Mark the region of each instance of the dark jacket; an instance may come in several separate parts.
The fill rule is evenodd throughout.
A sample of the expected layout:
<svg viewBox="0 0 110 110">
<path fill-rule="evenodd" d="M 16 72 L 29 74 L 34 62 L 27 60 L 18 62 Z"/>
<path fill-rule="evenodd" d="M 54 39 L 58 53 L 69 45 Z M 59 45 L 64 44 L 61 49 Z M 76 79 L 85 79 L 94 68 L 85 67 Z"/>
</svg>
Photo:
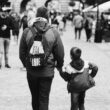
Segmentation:
<svg viewBox="0 0 110 110">
<path fill-rule="evenodd" d="M 29 62 L 28 55 L 30 48 L 33 43 L 32 31 L 28 28 L 25 29 L 21 38 L 19 52 L 19 56 L 24 66 L 26 66 L 27 72 L 32 75 L 34 75 L 38 77 L 49 77 L 54 76 L 54 69 L 55 67 L 60 68 L 63 66 L 64 58 L 64 48 L 59 34 L 57 30 L 53 28 L 49 28 L 48 22 L 43 19 L 36 19 L 36 21 L 33 26 L 35 29 L 41 33 L 44 33 L 42 38 L 43 40 L 43 47 L 46 54 L 47 52 L 47 55 L 50 51 L 51 53 L 48 58 L 47 61 L 47 65 L 43 67 L 34 69 L 30 67 Z M 58 63 L 55 63 L 56 62 Z M 55 65 L 56 64 L 58 65 Z"/>
<path fill-rule="evenodd" d="M 86 68 L 89 68 L 91 70 L 90 75 L 93 77 L 95 77 L 98 71 L 98 69 L 97 65 L 94 64 L 89 62 L 85 62 L 81 59 L 77 61 L 70 62 L 69 66 L 71 67 L 69 68 L 73 68 L 77 71 L 76 74 L 79 73 L 80 72 L 84 72 L 82 71 Z M 60 74 L 62 78 L 66 81 L 70 81 L 73 76 L 74 75 L 75 75 L 75 73 L 73 74 L 71 73 L 66 72 L 68 71 L 62 72 L 64 71 L 60 71 Z"/>
<path fill-rule="evenodd" d="M 13 23 L 10 17 L 11 16 L 9 16 L 5 18 L 2 18 L 0 15 L 0 38 L 10 38 L 10 30 L 12 30 L 14 26 L 13 27 Z M 7 30 L 2 30 L 2 28 L 5 24 L 7 28 L 5 29 Z"/>
</svg>

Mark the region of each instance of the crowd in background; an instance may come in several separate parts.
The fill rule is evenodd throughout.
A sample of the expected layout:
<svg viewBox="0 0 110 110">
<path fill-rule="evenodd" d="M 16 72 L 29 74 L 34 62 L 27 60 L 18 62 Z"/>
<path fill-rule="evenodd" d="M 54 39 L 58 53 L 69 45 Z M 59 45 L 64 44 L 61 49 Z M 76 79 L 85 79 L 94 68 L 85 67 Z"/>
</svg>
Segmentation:
<svg viewBox="0 0 110 110">
<path fill-rule="evenodd" d="M 80 28 L 80 32 L 79 37 L 81 33 L 82 28 L 83 29 L 84 28 L 86 32 L 87 40 L 87 41 L 91 41 L 87 38 L 91 38 L 89 37 L 93 34 L 94 34 L 96 19 L 95 21 L 94 16 L 90 15 L 86 15 L 86 16 L 83 14 L 79 12 L 75 12 L 74 14 L 74 11 L 69 13 L 70 12 L 66 13 L 62 13 L 61 10 L 57 10 L 53 8 L 50 8 L 49 6 L 50 17 L 49 21 L 52 26 L 54 26 L 60 31 L 61 35 L 64 33 L 62 32 L 66 30 L 66 25 L 68 20 L 71 21 L 73 26 L 76 27 L 74 31 L 75 31 L 75 37 L 76 39 L 76 34 L 77 28 L 76 30 L 77 26 L 75 25 L 81 25 L 81 27 Z M 8 13 L 13 22 L 14 28 L 12 31 L 12 35 L 13 35 L 16 41 L 17 41 L 19 34 L 19 30 L 22 26 L 23 28 L 23 30 L 30 25 L 31 25 L 31 22 L 28 22 L 32 20 L 31 19 L 35 18 L 35 13 L 36 15 L 35 9 L 31 8 L 27 10 L 22 14 L 22 16 L 19 14 L 13 11 L 11 11 Z M 81 24 L 80 23 L 80 17 L 77 19 L 76 18 L 78 17 L 75 16 L 81 16 L 82 16 Z M 91 32 L 91 35 L 88 35 L 90 34 Z M 74 19 L 75 19 L 76 19 L 75 21 Z M 77 22 L 78 20 L 78 24 Z M 87 29 L 88 28 L 90 29 Z"/>
<path fill-rule="evenodd" d="M 97 24 L 97 20 L 96 16 L 93 15 L 89 13 L 83 13 L 77 10 L 73 10 L 72 12 L 65 13 L 61 11 L 61 9 L 57 7 L 57 9 L 52 7 L 52 0 L 49 0 L 51 1 L 45 3 L 45 6 L 48 8 L 49 12 L 49 23 L 56 28 L 57 28 L 60 33 L 60 35 L 63 35 L 63 32 L 66 31 L 66 26 L 68 21 L 70 21 L 72 25 L 71 25 L 75 34 L 73 37 L 74 38 L 80 40 L 82 35 L 82 30 L 85 30 L 86 40 L 87 42 L 91 42 L 91 38 L 94 38 L 95 40 L 95 35 L 97 35 L 97 29 L 101 30 L 99 32 L 101 39 L 103 38 L 105 34 L 110 28 L 110 19 L 106 19 L 105 15 L 103 12 L 101 15 L 98 22 L 98 26 Z M 29 7 L 22 13 L 22 15 L 16 12 L 9 9 L 3 10 L 1 8 L 0 13 L 0 20 L 4 22 L 0 22 L 1 27 L 0 33 L 2 37 L 0 37 L 0 68 L 2 65 L 3 48 L 5 49 L 5 53 L 4 51 L 5 57 L 5 66 L 8 68 L 10 68 L 10 66 L 8 63 L 8 55 L 10 40 L 11 35 L 12 35 L 16 43 L 18 43 L 19 35 L 21 27 L 22 28 L 24 32 L 25 28 L 26 28 L 32 25 L 32 23 L 35 18 L 36 12 L 36 8 L 38 7 L 31 7 L 27 6 Z M 5 21 L 7 24 L 8 25 L 2 26 L 4 23 Z M 12 29 L 12 34 L 11 32 Z M 3 33 L 3 37 L 2 35 Z M 5 38 L 7 39 L 4 39 Z"/>
<path fill-rule="evenodd" d="M 11 10 L 1 10 L 0 13 L 0 18 L 2 22 L 0 22 L 1 27 L 0 33 L 2 37 L 0 39 L 0 57 L 0 66 L 1 68 L 2 64 L 3 48 L 5 50 L 4 55 L 5 53 L 5 65 L 7 68 L 11 68 L 9 64 L 8 63 L 8 55 L 10 40 L 11 35 L 12 35 L 13 35 L 15 42 L 18 43 L 20 29 L 22 28 L 24 32 L 25 28 L 26 28 L 32 25 L 33 20 L 35 19 L 36 11 L 35 11 L 36 9 L 31 7 L 22 14 L 22 16 L 19 14 Z M 93 22 L 93 18 L 90 16 L 88 16 L 84 18 L 79 12 L 75 14 L 72 17 L 72 19 L 69 18 L 70 14 L 71 13 L 62 13 L 61 10 L 56 10 L 52 8 L 50 8 L 49 11 L 49 23 L 56 28 L 57 28 L 60 33 L 60 35 L 63 35 L 63 32 L 67 30 L 66 29 L 67 22 L 69 19 L 72 23 L 75 29 L 75 39 L 77 39 L 77 32 L 79 32 L 79 40 L 81 36 L 81 32 L 84 27 L 86 32 L 87 37 L 87 41 L 90 41 L 90 39 L 92 32 Z M 4 25 L 4 22 L 5 22 L 6 25 Z M 12 34 L 11 34 L 11 30 L 12 30 Z M 48 5 L 47 6 L 48 8 Z M 7 39 L 4 39 L 5 38 Z"/>
</svg>

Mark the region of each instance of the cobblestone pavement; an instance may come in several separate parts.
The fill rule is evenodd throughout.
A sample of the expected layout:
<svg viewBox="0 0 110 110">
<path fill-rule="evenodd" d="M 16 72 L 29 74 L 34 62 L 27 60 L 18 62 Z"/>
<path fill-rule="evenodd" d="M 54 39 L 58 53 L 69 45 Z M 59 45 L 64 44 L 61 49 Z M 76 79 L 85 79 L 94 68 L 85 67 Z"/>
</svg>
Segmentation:
<svg viewBox="0 0 110 110">
<path fill-rule="evenodd" d="M 110 81 L 110 75 L 109 73 L 110 69 L 109 64 L 110 66 L 110 44 L 108 43 L 100 43 L 96 44 L 92 42 L 90 43 L 85 42 L 85 34 L 83 30 L 82 35 L 82 36 L 81 40 L 75 40 L 74 38 L 74 34 L 73 29 L 70 24 L 68 24 L 67 29 L 61 37 L 63 41 L 63 43 L 65 47 L 65 65 L 69 63 L 70 60 L 69 55 L 70 48 L 73 46 L 77 46 L 81 48 L 83 53 L 82 52 L 82 57 L 86 60 L 88 60 L 92 62 L 95 62 L 99 67 L 99 71 L 96 77 L 95 76 L 96 85 L 95 87 L 87 91 L 86 96 L 85 102 L 85 106 L 86 110 L 110 110 L 110 85 L 109 87 Z M 26 77 L 26 71 L 22 71 L 21 69 L 22 65 L 18 57 L 18 54 L 19 46 L 12 42 L 11 41 L 10 50 L 10 56 L 9 61 L 12 68 L 8 69 L 4 68 L 4 64 L 0 72 L 0 110 L 32 110 L 31 105 L 31 101 L 30 92 L 28 88 Z M 50 110 L 69 110 L 70 108 L 70 94 L 67 93 L 66 86 L 67 83 L 60 77 L 58 72 L 59 71 L 55 70 L 55 78 L 54 78 L 51 90 L 50 99 Z"/>
</svg>

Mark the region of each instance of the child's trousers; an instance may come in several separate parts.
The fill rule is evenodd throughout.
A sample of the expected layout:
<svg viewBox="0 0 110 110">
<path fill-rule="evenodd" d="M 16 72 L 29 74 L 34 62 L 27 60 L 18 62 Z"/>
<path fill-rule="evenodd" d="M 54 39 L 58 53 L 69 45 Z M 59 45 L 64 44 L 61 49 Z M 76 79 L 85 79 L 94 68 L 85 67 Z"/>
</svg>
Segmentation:
<svg viewBox="0 0 110 110">
<path fill-rule="evenodd" d="M 85 92 L 82 92 L 78 93 L 71 93 L 71 110 L 85 110 L 84 106 Z"/>
</svg>

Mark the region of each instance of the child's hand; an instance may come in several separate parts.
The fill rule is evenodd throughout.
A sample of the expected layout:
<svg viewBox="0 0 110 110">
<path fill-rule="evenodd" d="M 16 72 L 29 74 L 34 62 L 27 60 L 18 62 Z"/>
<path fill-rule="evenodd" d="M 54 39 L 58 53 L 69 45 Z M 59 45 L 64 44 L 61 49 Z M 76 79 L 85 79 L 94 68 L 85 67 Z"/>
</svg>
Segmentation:
<svg viewBox="0 0 110 110">
<path fill-rule="evenodd" d="M 62 68 L 58 68 L 57 66 L 57 69 L 60 73 L 62 70 Z"/>
</svg>

